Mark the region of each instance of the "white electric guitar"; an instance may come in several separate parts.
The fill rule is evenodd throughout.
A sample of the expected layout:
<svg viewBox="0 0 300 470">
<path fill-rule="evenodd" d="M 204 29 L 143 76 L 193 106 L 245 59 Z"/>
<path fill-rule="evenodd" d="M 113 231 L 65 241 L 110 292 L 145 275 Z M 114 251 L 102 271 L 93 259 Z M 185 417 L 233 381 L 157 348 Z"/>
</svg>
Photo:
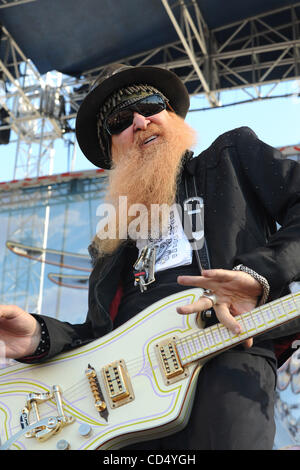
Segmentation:
<svg viewBox="0 0 300 470">
<path fill-rule="evenodd" d="M 139 441 L 153 439 L 177 432 L 187 424 L 192 406 L 198 373 L 205 361 L 238 343 L 288 321 L 300 315 L 300 293 L 292 294 L 236 317 L 243 327 L 243 333 L 235 337 L 221 323 L 202 330 L 197 314 L 179 315 L 175 308 L 197 301 L 203 292 L 199 287 L 172 295 L 154 304 L 111 333 L 89 344 L 58 356 L 41 364 L 29 365 L 18 363 L 0 370 L 0 427 L 1 449 L 40 450 L 67 449 L 117 449 Z"/>
</svg>

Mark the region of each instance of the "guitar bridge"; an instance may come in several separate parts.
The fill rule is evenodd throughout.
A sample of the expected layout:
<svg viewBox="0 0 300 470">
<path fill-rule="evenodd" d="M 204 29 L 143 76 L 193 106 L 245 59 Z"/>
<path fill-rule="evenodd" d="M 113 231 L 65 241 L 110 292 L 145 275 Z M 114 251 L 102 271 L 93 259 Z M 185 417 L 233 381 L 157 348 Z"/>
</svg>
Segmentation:
<svg viewBox="0 0 300 470">
<path fill-rule="evenodd" d="M 88 367 L 85 372 L 86 376 L 89 380 L 90 386 L 94 399 L 95 408 L 96 408 L 102 418 L 103 417 L 107 422 L 108 418 L 108 412 L 107 408 L 102 392 L 97 376 L 95 369 L 89 364 Z"/>
<path fill-rule="evenodd" d="M 182 379 L 188 376 L 188 371 L 184 369 L 181 363 L 179 356 L 177 352 L 176 344 L 175 339 L 177 338 L 172 338 L 156 344 L 156 351 L 159 362 L 159 364 L 162 374 L 163 379 L 166 385 L 169 385 Z"/>
</svg>

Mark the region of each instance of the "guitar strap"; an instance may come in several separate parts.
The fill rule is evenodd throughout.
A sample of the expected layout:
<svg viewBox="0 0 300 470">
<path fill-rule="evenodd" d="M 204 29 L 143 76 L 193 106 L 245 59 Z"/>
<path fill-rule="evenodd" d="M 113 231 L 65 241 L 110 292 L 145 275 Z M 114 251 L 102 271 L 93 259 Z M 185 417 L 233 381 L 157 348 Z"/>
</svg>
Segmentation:
<svg viewBox="0 0 300 470">
<path fill-rule="evenodd" d="M 210 269 L 209 255 L 204 233 L 204 197 L 203 199 L 205 176 L 204 174 L 205 168 L 204 162 L 200 161 L 200 165 L 203 169 L 200 173 L 201 186 L 202 186 L 200 195 L 198 195 L 196 176 L 185 171 L 183 176 L 184 180 L 184 199 L 181 203 L 183 207 L 183 225 L 185 234 L 195 254 L 200 274 L 202 273 L 202 269 Z M 155 247 L 150 244 L 145 246 L 142 250 L 136 262 L 133 267 L 134 285 L 139 287 L 141 292 L 146 291 L 149 284 L 155 281 L 154 268 L 155 265 L 156 251 Z M 185 156 L 186 161 L 192 158 L 192 152 L 188 151 Z"/>
<path fill-rule="evenodd" d="M 185 196 L 186 198 L 183 203 L 184 213 L 185 231 L 190 242 L 193 250 L 195 250 L 195 254 L 200 274 L 203 269 L 210 269 L 211 265 L 210 264 L 209 254 L 207 244 L 205 238 L 204 215 L 204 184 L 205 176 L 202 170 L 200 177 L 202 185 L 200 196 L 198 192 L 195 175 L 191 175 L 187 172 L 185 172 L 185 177 L 184 181 L 185 189 Z M 203 163 L 202 168 L 205 172 L 205 166 Z"/>
<path fill-rule="evenodd" d="M 185 189 L 185 196 L 186 198 L 183 203 L 184 210 L 187 207 L 192 205 L 191 210 L 188 210 L 188 218 L 190 226 L 190 233 L 196 236 L 189 240 L 195 253 L 196 259 L 200 274 L 202 273 L 202 269 L 210 269 L 211 267 L 208 248 L 205 238 L 204 215 L 205 174 L 205 163 L 204 158 L 199 161 L 200 168 L 199 175 L 197 179 L 200 183 L 200 190 L 198 193 L 196 178 L 194 174 L 189 174 L 186 170 L 184 183 Z M 207 327 L 217 321 L 216 315 L 213 309 L 209 309 L 201 312 L 201 317 Z M 198 242 L 201 237 L 201 243 Z M 189 196 L 191 192 L 193 195 Z M 200 236 L 196 237 L 198 233 Z"/>
</svg>

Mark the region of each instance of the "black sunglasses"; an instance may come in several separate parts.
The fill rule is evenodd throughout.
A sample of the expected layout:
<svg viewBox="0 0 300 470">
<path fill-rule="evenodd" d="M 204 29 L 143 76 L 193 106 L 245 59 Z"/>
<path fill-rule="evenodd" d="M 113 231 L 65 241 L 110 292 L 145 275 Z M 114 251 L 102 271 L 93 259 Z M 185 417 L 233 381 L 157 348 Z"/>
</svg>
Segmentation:
<svg viewBox="0 0 300 470">
<path fill-rule="evenodd" d="M 154 94 L 141 99 L 134 103 L 124 107 L 115 111 L 106 118 L 104 125 L 108 133 L 111 135 L 119 134 L 120 133 L 127 128 L 132 125 L 133 122 L 134 112 L 136 112 L 144 116 L 144 117 L 148 117 L 157 114 L 166 109 L 167 105 L 165 101 L 159 94 Z"/>
</svg>

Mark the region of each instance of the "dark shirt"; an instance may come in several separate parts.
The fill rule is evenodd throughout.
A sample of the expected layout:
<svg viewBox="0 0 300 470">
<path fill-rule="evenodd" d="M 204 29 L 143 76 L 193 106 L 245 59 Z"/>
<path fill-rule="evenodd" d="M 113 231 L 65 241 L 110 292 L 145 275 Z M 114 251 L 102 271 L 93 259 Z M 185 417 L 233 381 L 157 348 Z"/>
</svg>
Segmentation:
<svg viewBox="0 0 300 470">
<path fill-rule="evenodd" d="M 145 292 L 141 293 L 139 287 L 134 285 L 133 267 L 138 255 L 138 249 L 134 246 L 128 247 L 128 257 L 121 275 L 123 286 L 123 293 L 118 312 L 114 322 L 114 328 L 116 328 L 155 302 L 162 299 L 167 296 L 187 289 L 188 287 L 177 284 L 177 277 L 180 275 L 199 275 L 199 270 L 195 256 L 194 254 L 192 264 L 173 268 L 158 272 L 154 275 L 156 279 L 154 283 L 150 284 Z M 267 357 L 272 364 L 275 371 L 276 369 L 276 357 L 274 352 L 273 341 L 259 341 L 259 335 L 254 340 L 253 346 L 247 350 L 249 353 Z M 243 345 L 239 345 L 234 348 L 240 349 L 245 347 Z"/>
<path fill-rule="evenodd" d="M 146 291 L 141 293 L 138 286 L 134 286 L 133 265 L 137 259 L 138 253 L 137 248 L 132 246 L 128 250 L 128 258 L 121 275 L 123 283 L 123 293 L 117 316 L 114 322 L 114 328 L 122 324 L 147 307 L 157 301 L 162 299 L 167 296 L 188 289 L 184 286 L 182 286 L 177 283 L 177 277 L 180 275 L 199 275 L 199 270 L 194 259 L 192 265 L 180 266 L 155 273 L 155 282 L 149 285 Z"/>
</svg>

